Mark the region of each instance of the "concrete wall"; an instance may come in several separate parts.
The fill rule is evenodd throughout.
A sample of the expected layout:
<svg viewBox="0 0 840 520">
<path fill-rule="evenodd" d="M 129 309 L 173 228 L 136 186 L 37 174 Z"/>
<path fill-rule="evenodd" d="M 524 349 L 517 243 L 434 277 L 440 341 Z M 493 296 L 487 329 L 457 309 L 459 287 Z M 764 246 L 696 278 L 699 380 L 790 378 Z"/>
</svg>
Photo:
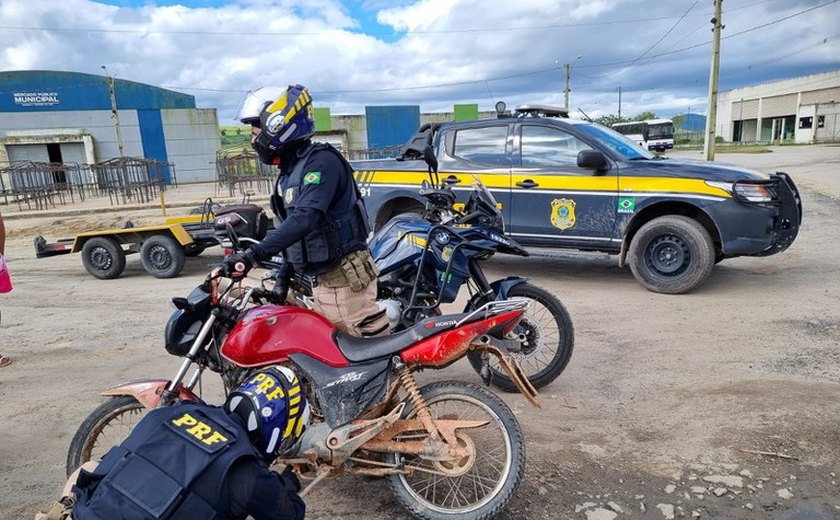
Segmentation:
<svg viewBox="0 0 840 520">
<path fill-rule="evenodd" d="M 828 72 L 750 86 L 719 93 L 716 134 L 724 137 L 727 141 L 733 139 L 734 121 L 738 120 L 757 119 L 756 127 L 764 130 L 758 133 L 758 140 L 770 140 L 772 123 L 769 118 L 796 115 L 797 126 L 800 117 L 808 117 L 800 114 L 801 108 L 806 105 L 818 103 L 829 103 L 833 100 L 840 103 L 840 70 Z M 797 142 L 808 142 L 805 136 L 808 132 L 802 132 L 797 128 L 794 139 Z M 744 131 L 743 134 L 746 141 L 749 132 Z"/>
<path fill-rule="evenodd" d="M 3 113 L 0 129 L 0 162 L 9 161 L 6 146 L 25 145 L 37 145 L 43 147 L 46 142 L 87 142 L 87 162 L 91 163 L 104 161 L 120 156 L 116 133 L 110 111 L 54 111 L 47 113 Z M 211 181 L 215 178 L 215 153 L 220 147 L 220 133 L 215 109 L 162 109 L 161 114 L 168 162 L 174 163 L 178 182 Z M 119 110 L 119 116 L 125 156 L 145 157 L 137 110 Z"/>
<path fill-rule="evenodd" d="M 215 177 L 215 165 L 216 151 L 221 147 L 220 134 L 216 109 L 163 109 L 161 112 L 168 160 L 175 165 L 177 182 L 213 181 Z"/>
<path fill-rule="evenodd" d="M 92 139 L 94 151 L 94 161 L 98 162 L 119 156 L 116 134 L 110 111 L 57 111 L 46 113 L 3 113 L 0 128 L 0 141 L 4 144 L 12 144 L 27 137 L 38 136 L 45 137 L 51 135 L 89 135 Z M 137 114 L 135 110 L 125 110 L 119 112 L 125 155 L 143 157 L 143 150 Z M 0 156 L 0 162 L 6 159 Z"/>
</svg>

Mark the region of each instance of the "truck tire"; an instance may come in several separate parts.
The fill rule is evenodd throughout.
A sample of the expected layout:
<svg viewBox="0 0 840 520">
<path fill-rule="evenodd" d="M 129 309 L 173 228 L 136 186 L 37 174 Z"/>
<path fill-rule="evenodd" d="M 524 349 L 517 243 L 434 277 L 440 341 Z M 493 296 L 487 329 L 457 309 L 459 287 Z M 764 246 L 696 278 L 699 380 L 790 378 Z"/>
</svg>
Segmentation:
<svg viewBox="0 0 840 520">
<path fill-rule="evenodd" d="M 177 276 L 182 271 L 185 261 L 185 253 L 183 248 L 176 240 L 169 236 L 161 235 L 153 235 L 144 241 L 141 248 L 141 259 L 143 266 L 148 273 L 158 278 L 171 278 Z"/>
<path fill-rule="evenodd" d="M 680 294 L 688 292 L 699 286 L 708 278 L 715 264 L 715 250 L 711 237 L 703 226 L 691 218 L 679 215 L 666 215 L 652 220 L 643 225 L 632 239 L 629 250 L 629 264 L 634 277 L 650 291 L 667 294 Z"/>
<path fill-rule="evenodd" d="M 112 238 L 108 237 L 95 237 L 86 241 L 82 249 L 82 261 L 85 268 L 91 275 L 99 279 L 114 279 L 120 276 L 124 270 L 126 263 L 125 254 L 119 242 Z"/>
</svg>

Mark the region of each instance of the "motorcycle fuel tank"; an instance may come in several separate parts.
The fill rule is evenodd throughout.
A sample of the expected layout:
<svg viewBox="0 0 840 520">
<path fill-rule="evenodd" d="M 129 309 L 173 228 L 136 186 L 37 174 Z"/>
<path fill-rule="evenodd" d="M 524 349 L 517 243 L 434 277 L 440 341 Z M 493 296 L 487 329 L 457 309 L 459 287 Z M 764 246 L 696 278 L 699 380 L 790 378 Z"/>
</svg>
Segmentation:
<svg viewBox="0 0 840 520">
<path fill-rule="evenodd" d="M 287 361 L 289 354 L 299 353 L 304 354 L 336 368 L 346 367 L 350 364 L 333 341 L 336 329 L 330 321 L 314 312 L 303 308 L 287 306 L 265 305 L 250 310 L 236 325 L 225 340 L 221 348 L 221 354 L 227 359 L 241 367 L 258 367 Z"/>
<path fill-rule="evenodd" d="M 426 237 L 431 225 L 428 221 L 417 215 L 409 214 L 398 216 L 392 219 L 370 239 L 369 246 L 373 257 L 381 274 L 385 274 L 404 265 L 418 261 L 421 254 L 426 245 Z"/>
</svg>

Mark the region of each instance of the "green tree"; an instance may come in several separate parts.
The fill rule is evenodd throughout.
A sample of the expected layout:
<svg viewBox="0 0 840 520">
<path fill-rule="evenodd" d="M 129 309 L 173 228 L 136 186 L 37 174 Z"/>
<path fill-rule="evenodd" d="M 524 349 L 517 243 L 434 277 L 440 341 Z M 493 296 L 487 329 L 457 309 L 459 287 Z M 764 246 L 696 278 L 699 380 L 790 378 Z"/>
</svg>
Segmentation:
<svg viewBox="0 0 840 520">
<path fill-rule="evenodd" d="M 619 116 L 615 114 L 609 114 L 597 118 L 593 121 L 604 126 L 610 127 L 616 123 L 627 121 L 627 119 Z"/>
<path fill-rule="evenodd" d="M 655 113 L 650 111 L 645 111 L 639 114 L 638 114 L 630 119 L 630 121 L 642 121 L 650 119 L 656 119 L 657 117 Z"/>
</svg>

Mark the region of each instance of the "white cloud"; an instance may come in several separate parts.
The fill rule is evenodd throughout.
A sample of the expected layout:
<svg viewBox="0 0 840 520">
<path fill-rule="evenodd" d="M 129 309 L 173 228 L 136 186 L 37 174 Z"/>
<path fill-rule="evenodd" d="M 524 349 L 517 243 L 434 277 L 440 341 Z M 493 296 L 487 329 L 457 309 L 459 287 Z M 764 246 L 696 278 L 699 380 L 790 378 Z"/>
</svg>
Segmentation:
<svg viewBox="0 0 840 520">
<path fill-rule="evenodd" d="M 692 3 L 685 1 L 661 3 L 655 11 L 643 0 L 422 0 L 410 1 L 354 0 L 352 5 L 335 0 L 243 0 L 216 8 L 147 5 L 137 8 L 121 8 L 85 0 L 1 0 L 0 13 L 0 70 L 43 69 L 66 70 L 100 74 L 103 63 L 121 78 L 179 89 L 196 96 L 199 106 L 216 106 L 223 122 L 230 120 L 243 92 L 260 85 L 302 83 L 310 87 L 319 106 L 331 106 L 334 113 L 361 113 L 365 104 L 420 104 L 423 111 L 450 109 L 453 103 L 476 102 L 488 110 L 500 98 L 512 105 L 525 102 L 563 103 L 563 63 L 572 63 L 572 107 L 580 106 L 592 115 L 617 111 L 617 87 L 623 87 L 623 113 L 652 110 L 665 114 L 687 110 L 702 112 L 708 85 L 709 45 L 673 54 L 667 52 L 710 41 L 710 6 L 700 2 L 675 30 L 644 59 L 629 66 L 625 62 L 638 57 L 676 22 Z M 772 78 L 840 67 L 840 37 L 818 46 L 820 39 L 838 34 L 839 3 L 722 42 L 722 89 Z M 816 5 L 816 0 L 730 0 L 724 7 L 725 37 Z M 19 30 L 12 27 L 82 28 L 96 31 Z M 368 33 L 358 9 L 381 24 Z M 421 89 L 411 87 L 461 82 L 473 83 Z"/>
</svg>

